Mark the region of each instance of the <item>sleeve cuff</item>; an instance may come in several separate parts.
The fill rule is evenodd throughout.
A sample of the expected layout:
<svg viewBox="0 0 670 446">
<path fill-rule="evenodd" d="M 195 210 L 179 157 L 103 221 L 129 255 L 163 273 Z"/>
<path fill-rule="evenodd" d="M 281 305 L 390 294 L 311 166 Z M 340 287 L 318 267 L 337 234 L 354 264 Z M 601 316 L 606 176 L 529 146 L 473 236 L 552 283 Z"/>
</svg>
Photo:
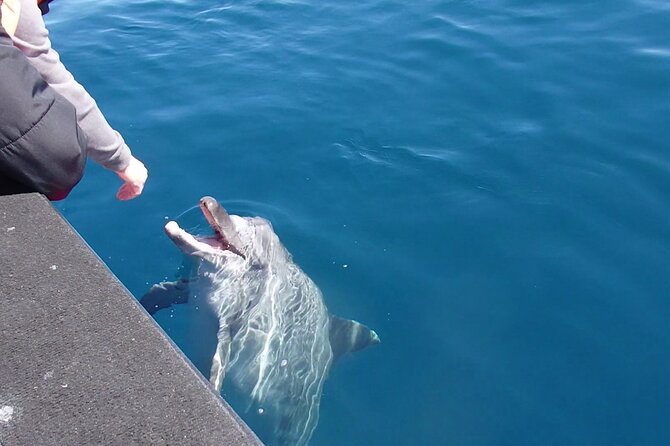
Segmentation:
<svg viewBox="0 0 670 446">
<path fill-rule="evenodd" d="M 125 170 L 128 166 L 133 156 L 129 147 L 124 143 L 115 155 L 105 162 L 103 164 L 104 167 L 115 172 L 119 172 Z"/>
</svg>

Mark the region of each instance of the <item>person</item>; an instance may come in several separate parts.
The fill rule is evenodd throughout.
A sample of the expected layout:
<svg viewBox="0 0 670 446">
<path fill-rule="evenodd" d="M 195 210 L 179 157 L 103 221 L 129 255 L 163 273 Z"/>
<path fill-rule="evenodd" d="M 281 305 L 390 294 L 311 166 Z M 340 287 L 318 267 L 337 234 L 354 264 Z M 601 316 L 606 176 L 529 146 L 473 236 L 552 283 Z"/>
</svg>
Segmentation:
<svg viewBox="0 0 670 446">
<path fill-rule="evenodd" d="M 94 161 L 117 174 L 123 182 L 116 197 L 124 201 L 141 195 L 149 172 L 142 162 L 135 158 L 122 136 L 109 125 L 93 98 L 74 78 L 61 62 L 58 54 L 52 47 L 42 14 L 48 12 L 50 0 L 1 0 L 0 16 L 3 25 L 0 29 L 0 99 L 0 162 L 0 193 L 38 191 L 55 200 L 64 198 L 82 177 L 86 157 L 90 156 Z"/>
</svg>

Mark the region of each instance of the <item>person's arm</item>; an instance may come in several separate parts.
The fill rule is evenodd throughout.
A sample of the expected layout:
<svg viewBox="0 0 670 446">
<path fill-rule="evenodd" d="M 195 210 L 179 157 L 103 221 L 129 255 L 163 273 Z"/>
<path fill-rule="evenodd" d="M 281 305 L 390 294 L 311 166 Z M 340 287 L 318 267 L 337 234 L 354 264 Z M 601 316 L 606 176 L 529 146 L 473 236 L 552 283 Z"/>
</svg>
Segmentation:
<svg viewBox="0 0 670 446">
<path fill-rule="evenodd" d="M 14 45 L 22 51 L 48 84 L 75 106 L 77 117 L 77 121 L 88 140 L 88 155 L 96 162 L 118 174 L 125 183 L 116 195 L 121 199 L 133 198 L 141 193 L 147 177 L 147 170 L 140 161 L 133 157 L 130 150 L 119 133 L 111 128 L 92 97 L 88 93 L 75 79 L 61 62 L 58 53 L 53 49 L 40 11 L 35 0 L 21 0 L 21 13 L 16 31 L 12 38 Z"/>
</svg>

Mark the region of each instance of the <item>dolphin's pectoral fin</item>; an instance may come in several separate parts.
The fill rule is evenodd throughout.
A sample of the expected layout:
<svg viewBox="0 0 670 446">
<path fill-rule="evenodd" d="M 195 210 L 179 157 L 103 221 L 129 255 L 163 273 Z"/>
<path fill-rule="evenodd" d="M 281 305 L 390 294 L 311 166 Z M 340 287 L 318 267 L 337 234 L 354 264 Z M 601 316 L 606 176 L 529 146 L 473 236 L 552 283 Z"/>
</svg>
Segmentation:
<svg viewBox="0 0 670 446">
<path fill-rule="evenodd" d="M 210 380 L 217 392 L 221 391 L 227 365 L 230 357 L 231 347 L 231 342 L 230 329 L 226 325 L 219 328 L 218 337 L 218 342 L 212 364 L 210 375 Z"/>
<path fill-rule="evenodd" d="M 153 286 L 140 300 L 143 307 L 152 315 L 162 309 L 167 308 L 174 304 L 182 304 L 187 302 L 189 293 L 188 284 L 187 280 L 181 280 L 174 282 L 162 282 Z"/>
<path fill-rule="evenodd" d="M 334 361 L 347 352 L 354 352 L 373 344 L 378 344 L 380 340 L 377 334 L 366 326 L 355 321 L 341 318 L 331 315 L 330 322 L 330 331 L 329 335 Z"/>
</svg>

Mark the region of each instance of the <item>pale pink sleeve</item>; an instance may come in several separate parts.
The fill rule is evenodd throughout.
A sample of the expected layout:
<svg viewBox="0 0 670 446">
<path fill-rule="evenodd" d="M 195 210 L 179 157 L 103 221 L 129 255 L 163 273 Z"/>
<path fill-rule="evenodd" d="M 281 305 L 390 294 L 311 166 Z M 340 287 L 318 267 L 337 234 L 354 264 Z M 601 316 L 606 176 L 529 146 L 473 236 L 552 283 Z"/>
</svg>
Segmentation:
<svg viewBox="0 0 670 446">
<path fill-rule="evenodd" d="M 14 45 L 22 51 L 48 84 L 75 106 L 78 124 L 88 138 L 88 155 L 96 162 L 113 171 L 119 171 L 126 168 L 132 156 L 129 148 L 125 143 L 121 135 L 110 126 L 99 109 L 95 101 L 77 81 L 61 62 L 58 54 L 51 46 L 48 33 L 39 9 L 35 0 L 20 0 L 21 6 L 21 12 L 19 22 L 13 40 Z"/>
</svg>

